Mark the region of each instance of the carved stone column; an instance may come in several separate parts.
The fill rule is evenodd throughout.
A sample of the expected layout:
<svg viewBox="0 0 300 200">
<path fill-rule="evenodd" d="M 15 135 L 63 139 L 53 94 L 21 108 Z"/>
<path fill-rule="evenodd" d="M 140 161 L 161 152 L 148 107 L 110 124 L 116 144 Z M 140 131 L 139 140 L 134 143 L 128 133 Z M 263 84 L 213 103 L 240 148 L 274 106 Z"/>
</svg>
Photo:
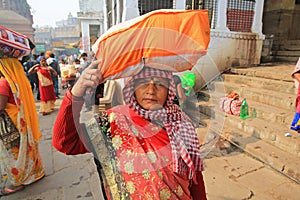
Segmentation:
<svg viewBox="0 0 300 200">
<path fill-rule="evenodd" d="M 175 9 L 184 10 L 185 10 L 186 4 L 186 0 L 174 0 L 175 2 Z"/>
<path fill-rule="evenodd" d="M 264 37 L 264 36 L 262 32 L 262 20 L 263 14 L 264 0 L 260 0 L 262 1 L 256 1 L 255 4 L 254 15 L 254 19 L 252 24 L 252 28 L 251 29 L 253 33 L 257 33 L 258 34 L 260 39 L 263 39 Z"/>
<path fill-rule="evenodd" d="M 82 46 L 83 46 L 82 48 L 84 52 L 89 53 L 90 51 L 90 36 L 89 23 L 88 23 L 84 21 L 83 20 L 81 24 L 82 36 Z"/>
<path fill-rule="evenodd" d="M 140 15 L 139 13 L 138 6 L 138 0 L 123 0 L 124 9 L 123 10 L 122 21 L 125 21 L 136 17 Z"/>
<path fill-rule="evenodd" d="M 222 1 L 217 1 L 217 14 L 216 18 L 217 16 L 216 30 L 225 31 L 229 31 L 228 27 L 227 26 L 227 0 L 220 0 Z"/>
</svg>

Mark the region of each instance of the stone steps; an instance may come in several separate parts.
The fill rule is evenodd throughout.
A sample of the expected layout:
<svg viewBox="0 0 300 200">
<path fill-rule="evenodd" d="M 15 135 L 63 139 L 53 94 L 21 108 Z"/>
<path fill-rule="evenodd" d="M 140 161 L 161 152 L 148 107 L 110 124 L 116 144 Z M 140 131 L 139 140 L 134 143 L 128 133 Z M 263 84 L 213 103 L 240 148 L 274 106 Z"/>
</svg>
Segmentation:
<svg viewBox="0 0 300 200">
<path fill-rule="evenodd" d="M 300 162 L 299 155 L 290 154 L 290 153 L 282 149 L 278 148 L 273 144 L 269 142 L 256 137 L 249 133 L 245 132 L 238 128 L 235 128 L 228 124 L 226 119 L 224 124 L 220 125 L 218 120 L 210 119 L 209 121 L 209 117 L 204 117 L 204 120 L 207 126 L 198 128 L 197 131 L 199 137 L 202 145 L 204 142 L 204 144 L 201 148 L 202 156 L 204 159 L 208 156 L 210 151 L 216 146 L 221 147 L 218 143 L 222 138 L 228 140 L 232 145 L 236 146 L 252 156 L 270 166 L 279 172 L 282 173 L 300 184 L 300 167 L 299 169 Z M 231 148 L 226 142 L 221 148 Z M 216 126 L 217 128 L 223 127 L 219 130 L 216 130 Z"/>
<path fill-rule="evenodd" d="M 289 127 L 295 111 L 295 103 L 296 91 L 293 80 L 290 76 L 291 71 L 294 69 L 294 65 L 281 65 L 283 66 L 243 68 L 237 68 L 231 69 L 231 73 L 223 74 L 223 81 L 217 81 L 213 83 L 213 90 L 203 90 L 197 93 L 199 100 L 198 104 L 199 109 L 202 114 L 202 118 L 207 127 L 201 127 L 197 129 L 199 137 L 206 144 L 204 152 L 206 155 L 211 143 L 215 143 L 215 135 L 218 134 L 254 157 L 260 160 L 299 183 L 300 183 L 300 152 L 300 134 L 290 130 Z M 219 99 L 232 90 L 240 94 L 240 98 L 246 98 L 249 106 L 250 116 L 254 107 L 257 113 L 255 118 L 248 117 L 245 121 L 236 116 L 226 114 L 220 111 L 219 106 Z M 290 133 L 291 137 L 286 137 L 284 133 Z M 210 138 L 213 142 L 208 142 Z"/>
<path fill-rule="evenodd" d="M 299 166 L 300 162 L 299 155 L 290 154 L 290 153 L 273 145 L 273 144 L 255 137 L 247 132 L 244 132 L 239 129 L 235 129 L 230 126 L 225 125 L 225 126 L 222 132 L 222 136 L 228 140 L 256 158 L 271 166 L 278 171 L 282 173 L 299 182 L 300 182 L 300 170 Z"/>
<path fill-rule="evenodd" d="M 259 139 L 261 139 L 273 144 L 273 145 L 286 151 L 292 154 L 297 155 L 300 150 L 300 135 L 296 133 L 289 130 L 289 126 L 293 118 L 293 113 L 272 113 L 272 111 L 282 110 L 275 107 L 271 109 L 268 106 L 264 107 L 263 105 L 256 102 L 257 106 L 255 107 L 257 114 L 256 118 L 252 118 L 250 117 L 245 120 L 240 119 L 239 117 L 227 114 L 226 113 L 225 117 L 223 112 L 219 111 L 219 107 L 215 103 L 207 102 L 205 103 L 203 102 L 198 104 L 200 112 L 208 116 L 212 119 L 217 119 L 217 117 L 219 121 L 225 121 L 225 124 L 229 125 L 233 128 L 240 129 L 240 131 L 246 132 L 250 134 Z M 292 139 L 283 135 L 288 132 L 294 133 Z M 248 102 L 250 115 L 251 115 L 253 104 L 252 102 Z M 223 117 L 224 119 L 220 118 Z"/>
<path fill-rule="evenodd" d="M 300 40 L 287 40 L 285 41 L 281 41 L 279 47 L 278 51 L 274 51 L 274 60 L 278 61 L 295 62 L 299 59 L 300 55 Z"/>
<path fill-rule="evenodd" d="M 251 115 L 254 108 L 255 108 L 256 113 L 256 117 L 264 120 L 270 123 L 274 123 L 283 125 L 288 128 L 294 116 L 294 111 L 280 108 L 273 106 L 272 106 L 258 102 L 247 99 L 247 101 L 249 108 L 250 115 Z M 198 102 L 198 104 L 200 112 L 206 115 L 214 117 L 216 112 L 214 110 L 215 106 L 218 110 L 219 108 L 219 96 L 215 97 L 214 94 L 210 94 L 213 102 L 212 103 L 202 102 Z"/>
<path fill-rule="evenodd" d="M 300 47 L 291 47 L 291 48 L 284 51 L 277 51 L 276 56 L 281 56 L 294 57 L 298 57 L 299 59 L 300 53 Z"/>
<path fill-rule="evenodd" d="M 268 105 L 276 107 L 278 107 L 289 110 L 293 110 L 295 107 L 295 95 L 281 92 L 276 92 L 269 90 L 251 87 L 245 84 L 239 84 L 227 82 L 216 82 L 215 85 L 216 90 L 222 90 L 222 88 L 225 88 L 225 93 L 227 94 L 233 91 L 239 94 L 240 98 L 245 98 Z M 276 90 L 276 88 L 273 89 Z"/>
<path fill-rule="evenodd" d="M 234 83 L 239 84 L 248 85 L 246 86 L 253 87 L 262 89 L 273 90 L 275 86 L 276 88 L 276 90 L 280 92 L 292 94 L 296 94 L 296 91 L 294 82 L 285 81 L 279 80 L 269 79 L 251 76 L 242 76 L 242 77 L 232 74 L 224 74 L 223 76 L 223 80 L 226 82 Z"/>
<path fill-rule="evenodd" d="M 297 155 L 300 151 L 300 135 L 294 132 L 292 132 L 292 137 L 287 137 L 283 134 L 290 132 L 289 127 L 288 127 L 274 123 L 270 123 L 264 120 L 257 118 L 249 118 L 245 120 L 241 120 L 239 117 L 231 115 L 227 115 L 226 122 L 226 123 L 232 127 L 242 130 L 242 131 L 252 135 L 257 138 L 268 142 L 275 146 L 292 154 Z"/>
<path fill-rule="evenodd" d="M 293 47 L 298 49 L 299 51 L 300 49 L 300 40 L 287 40 L 285 41 L 281 41 L 280 45 L 284 48 L 282 49 L 288 49 Z"/>
<path fill-rule="evenodd" d="M 285 81 L 289 82 L 293 82 L 293 79 L 291 78 L 291 74 L 294 69 L 295 65 L 294 64 L 278 63 L 267 63 L 261 66 L 245 68 L 232 68 L 231 67 L 230 72 L 234 74 L 246 76 L 250 76 L 260 78 L 268 79 Z"/>
<path fill-rule="evenodd" d="M 300 56 L 300 55 L 296 56 L 292 57 L 294 56 L 275 56 L 276 61 L 287 62 L 291 62 L 296 63 L 298 60 Z"/>
</svg>

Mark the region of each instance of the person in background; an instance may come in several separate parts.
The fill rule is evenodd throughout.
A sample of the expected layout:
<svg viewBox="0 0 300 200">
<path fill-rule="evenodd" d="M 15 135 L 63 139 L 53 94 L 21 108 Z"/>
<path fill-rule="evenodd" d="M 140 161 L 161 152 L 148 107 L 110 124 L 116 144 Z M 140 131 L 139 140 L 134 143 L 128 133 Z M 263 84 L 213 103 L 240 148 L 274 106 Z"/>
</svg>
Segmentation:
<svg viewBox="0 0 300 200">
<path fill-rule="evenodd" d="M 87 53 L 82 53 L 80 57 L 80 63 L 82 67 L 81 68 L 80 73 L 82 73 L 82 71 L 88 67 L 91 63 L 89 60 Z"/>
<path fill-rule="evenodd" d="M 85 110 L 83 111 L 88 112 L 92 111 L 94 97 L 95 94 L 92 92 L 87 92 L 84 97 L 85 101 Z M 81 67 L 79 71 L 80 73 L 80 74 L 90 65 L 90 61 L 88 59 L 88 55 L 86 53 L 82 53 L 80 57 L 80 63 Z"/>
<path fill-rule="evenodd" d="M 79 59 L 75 59 L 74 62 L 75 69 L 74 73 L 69 74 L 69 77 L 71 78 L 73 77 L 74 79 L 70 84 L 72 87 L 78 79 L 80 75 L 80 72 L 82 68 L 81 63 L 80 65 L 80 61 Z"/>
<path fill-rule="evenodd" d="M 176 87 L 176 96 L 174 100 L 174 103 L 178 105 L 182 108 L 183 106 L 184 101 L 185 103 L 186 97 L 184 93 L 184 90 L 182 86 L 180 77 L 177 75 L 173 75 L 174 82 Z"/>
<path fill-rule="evenodd" d="M 39 100 L 40 100 L 39 82 L 38 79 L 37 74 L 29 74 L 28 71 L 35 65 L 39 63 L 37 61 L 38 55 L 34 54 L 34 55 L 30 57 L 30 58 L 26 64 L 25 69 L 26 67 L 26 71 L 27 77 L 29 80 L 32 90 L 32 92 L 36 91 L 37 93 L 36 99 Z"/>
<path fill-rule="evenodd" d="M 45 52 L 40 52 L 40 53 L 36 60 L 37 60 L 38 63 L 40 63 L 40 59 L 44 57 L 45 57 Z"/>
<path fill-rule="evenodd" d="M 203 166 L 200 154 L 200 145 L 194 128 L 189 118 L 173 101 L 176 94 L 176 90 L 173 77 L 171 72 L 146 67 L 138 74 L 129 79 L 123 90 L 125 105 L 117 106 L 108 110 L 103 114 L 98 115 L 85 124 L 79 122 L 80 112 L 84 102 L 83 97 L 87 90 L 95 89 L 99 83 L 103 82 L 99 69 L 92 69 L 97 62 L 93 63 L 82 74 L 72 89 L 66 92 L 56 120 L 54 125 L 52 143 L 57 150 L 68 155 L 72 155 L 93 152 L 105 195 L 109 199 L 163 199 L 202 200 L 206 199 L 205 187 L 202 174 Z"/>
<path fill-rule="evenodd" d="M 57 76 L 56 72 L 51 66 L 47 66 L 46 61 L 46 60 L 43 56 L 40 60 L 40 64 L 38 64 L 32 67 L 28 72 L 29 74 L 33 73 L 37 73 L 38 74 L 41 103 L 39 112 L 43 115 L 47 115 L 51 113 L 54 110 L 55 106 L 56 96 L 54 92 L 54 87 L 51 75 Z"/>
<path fill-rule="evenodd" d="M 35 111 L 36 109 L 33 94 L 31 91 L 31 87 L 26 77 L 22 66 L 16 58 L 0 58 L 0 119 L 1 123 L 0 132 L 0 150 L 1 182 L 6 184 L 1 186 L 0 196 L 7 195 L 18 191 L 24 189 L 25 185 L 31 184 L 39 180 L 45 176 L 41 159 L 38 145 L 41 134 L 38 128 L 38 119 Z"/>
<path fill-rule="evenodd" d="M 299 122 L 300 116 L 300 89 L 299 85 L 300 81 L 300 56 L 294 70 L 291 75 L 295 80 L 295 84 L 298 91 L 297 93 L 296 100 L 296 111 L 294 117 L 294 118 L 291 124 L 290 129 L 293 130 L 298 131 L 296 132 L 300 133 L 300 120 Z"/>
<path fill-rule="evenodd" d="M 60 75 L 61 77 L 60 69 L 59 65 L 55 58 L 55 56 L 52 52 L 49 56 L 49 58 L 45 61 L 47 61 L 47 65 L 52 67 L 55 70 L 57 75 L 56 76 L 52 74 L 51 76 L 53 81 L 55 94 L 57 99 L 59 98 L 59 92 L 58 79 Z"/>
<path fill-rule="evenodd" d="M 95 108 L 95 113 L 99 112 L 98 111 L 98 108 L 100 104 L 100 98 L 103 98 L 104 90 L 104 83 L 100 83 L 96 88 L 94 95 L 93 93 Z"/>
</svg>

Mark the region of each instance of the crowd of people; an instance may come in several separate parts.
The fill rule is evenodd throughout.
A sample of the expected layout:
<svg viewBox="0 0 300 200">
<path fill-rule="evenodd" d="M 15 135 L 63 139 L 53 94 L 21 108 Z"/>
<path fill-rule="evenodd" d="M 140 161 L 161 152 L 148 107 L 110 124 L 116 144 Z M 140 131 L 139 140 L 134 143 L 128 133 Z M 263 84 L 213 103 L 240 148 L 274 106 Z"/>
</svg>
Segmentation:
<svg viewBox="0 0 300 200">
<path fill-rule="evenodd" d="M 20 60 L 14 57 L 0 57 L 0 150 L 0 196 L 7 195 L 22 190 L 25 186 L 35 182 L 41 179 L 45 176 L 44 169 L 38 146 L 39 140 L 42 134 L 39 129 L 38 117 L 36 112 L 32 112 L 36 109 L 35 101 L 40 101 L 40 107 L 38 112 L 42 115 L 48 115 L 55 109 L 55 102 L 60 93 L 59 82 L 61 75 L 61 69 L 65 63 L 75 64 L 76 58 L 73 62 L 69 57 L 58 59 L 52 52 L 46 56 L 44 52 L 39 55 L 34 55 L 31 57 L 25 56 Z M 81 74 L 89 64 L 86 53 L 83 53 L 77 60 L 82 61 L 80 65 Z M 34 96 L 36 93 L 36 99 Z"/>
<path fill-rule="evenodd" d="M 41 101 L 41 106 L 39 112 L 43 115 L 47 115 L 51 113 L 54 109 L 55 105 L 55 101 L 60 98 L 60 89 L 65 89 L 73 86 L 75 82 L 83 71 L 90 63 L 87 53 L 83 53 L 78 56 L 74 55 L 68 56 L 57 56 L 53 53 L 46 53 L 42 52 L 38 55 L 34 54 L 34 55 L 30 57 L 26 56 L 21 63 L 23 66 L 29 80 L 33 93 L 36 93 L 36 100 Z M 75 70 L 63 77 L 61 72 L 67 65 L 75 67 Z M 88 100 L 86 104 L 89 111 L 90 110 L 92 103 Z M 64 88 L 62 85 L 62 82 L 68 85 Z"/>
</svg>

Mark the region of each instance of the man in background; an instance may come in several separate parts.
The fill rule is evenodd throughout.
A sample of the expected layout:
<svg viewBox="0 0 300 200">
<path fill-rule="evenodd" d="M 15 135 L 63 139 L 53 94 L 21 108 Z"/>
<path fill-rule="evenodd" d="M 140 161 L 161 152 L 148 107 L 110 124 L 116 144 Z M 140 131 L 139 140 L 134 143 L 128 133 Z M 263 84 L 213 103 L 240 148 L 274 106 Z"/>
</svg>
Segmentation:
<svg viewBox="0 0 300 200">
<path fill-rule="evenodd" d="M 58 76 L 51 75 L 52 77 L 53 82 L 54 86 L 54 90 L 57 100 L 59 97 L 59 90 L 58 81 L 58 77 L 61 76 L 60 69 L 59 65 L 55 58 L 55 56 L 52 52 L 49 57 L 46 62 L 47 62 L 47 65 L 50 66 L 56 71 L 57 75 Z"/>
</svg>

